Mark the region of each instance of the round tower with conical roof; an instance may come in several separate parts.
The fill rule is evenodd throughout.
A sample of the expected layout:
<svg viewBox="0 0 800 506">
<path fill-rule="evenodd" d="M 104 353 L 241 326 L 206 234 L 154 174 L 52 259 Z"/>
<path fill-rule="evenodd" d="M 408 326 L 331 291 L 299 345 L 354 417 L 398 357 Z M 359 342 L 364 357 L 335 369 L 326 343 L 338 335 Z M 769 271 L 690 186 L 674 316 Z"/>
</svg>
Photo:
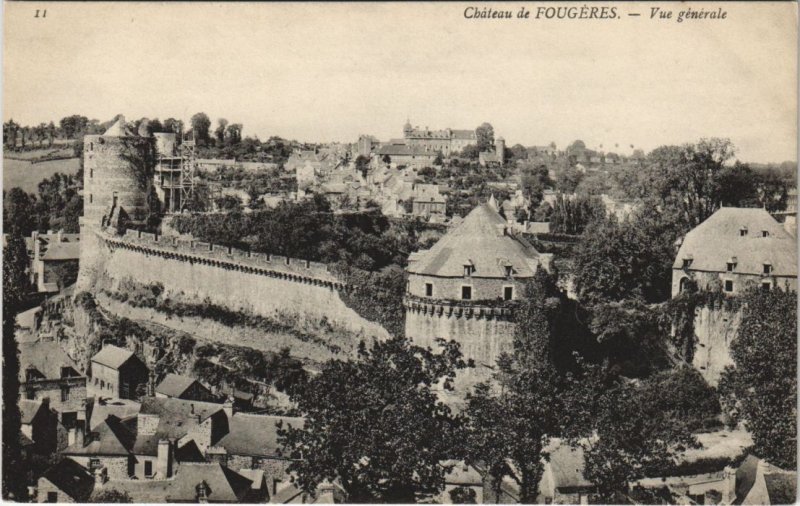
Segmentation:
<svg viewBox="0 0 800 506">
<path fill-rule="evenodd" d="M 474 209 L 458 226 L 451 230 L 429 250 L 414 253 L 409 257 L 407 291 L 405 299 L 406 316 L 405 327 L 406 337 L 423 347 L 436 347 L 436 337 L 459 342 L 465 358 L 472 359 L 479 365 L 493 366 L 500 353 L 511 350 L 515 329 L 513 317 L 517 300 L 523 295 L 526 282 L 533 277 L 540 267 L 549 270 L 552 255 L 540 253 L 523 238 L 514 234 L 507 223 L 492 205 L 485 203 Z"/>
</svg>

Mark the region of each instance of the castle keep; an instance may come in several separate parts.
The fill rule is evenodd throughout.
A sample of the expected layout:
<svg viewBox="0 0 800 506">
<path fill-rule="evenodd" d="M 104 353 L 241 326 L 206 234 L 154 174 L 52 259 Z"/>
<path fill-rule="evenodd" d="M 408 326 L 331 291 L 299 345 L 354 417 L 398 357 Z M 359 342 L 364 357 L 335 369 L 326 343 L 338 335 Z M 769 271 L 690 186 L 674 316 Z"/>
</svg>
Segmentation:
<svg viewBox="0 0 800 506">
<path fill-rule="evenodd" d="M 409 257 L 407 294 L 405 299 L 406 315 L 406 335 L 418 345 L 435 347 L 434 339 L 439 337 L 460 342 L 465 358 L 474 359 L 478 365 L 492 365 L 499 354 L 511 350 L 514 333 L 513 312 L 514 302 L 523 296 L 525 283 L 533 277 L 540 266 L 548 270 L 553 256 L 540 253 L 523 238 L 514 234 L 494 207 L 489 203 L 476 207 L 460 225 L 441 238 L 431 249 L 414 253 Z"/>
</svg>

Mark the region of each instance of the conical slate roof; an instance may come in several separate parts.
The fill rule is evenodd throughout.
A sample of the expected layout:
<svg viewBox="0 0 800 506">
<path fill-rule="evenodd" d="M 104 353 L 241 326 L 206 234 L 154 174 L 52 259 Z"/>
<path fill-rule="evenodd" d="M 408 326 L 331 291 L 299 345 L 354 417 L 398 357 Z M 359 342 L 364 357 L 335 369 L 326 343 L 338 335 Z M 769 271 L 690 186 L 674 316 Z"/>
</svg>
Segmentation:
<svg viewBox="0 0 800 506">
<path fill-rule="evenodd" d="M 462 223 L 442 237 L 431 249 L 418 252 L 410 257 L 408 271 L 414 274 L 445 277 L 463 277 L 465 264 L 473 266 L 471 276 L 475 278 L 506 278 L 506 267 L 511 265 L 513 274 L 517 278 L 533 277 L 542 257 L 532 245 L 522 238 L 509 233 L 506 221 L 488 204 L 482 204 L 469 213 Z"/>
<path fill-rule="evenodd" d="M 103 135 L 110 137 L 127 137 L 133 135 L 127 130 L 124 116 L 120 115 L 117 121 L 113 125 L 109 127 Z"/>
</svg>

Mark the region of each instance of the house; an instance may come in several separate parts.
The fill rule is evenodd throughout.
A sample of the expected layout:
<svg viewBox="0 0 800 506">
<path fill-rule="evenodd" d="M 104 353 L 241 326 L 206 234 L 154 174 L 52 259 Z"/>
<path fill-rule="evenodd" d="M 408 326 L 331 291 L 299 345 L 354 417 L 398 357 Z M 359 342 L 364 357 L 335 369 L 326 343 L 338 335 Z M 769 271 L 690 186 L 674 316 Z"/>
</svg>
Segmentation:
<svg viewBox="0 0 800 506">
<path fill-rule="evenodd" d="M 757 286 L 768 290 L 775 286 L 797 291 L 797 242 L 764 208 L 742 208 L 722 207 L 702 223 L 687 233 L 681 244 L 673 265 L 672 290 L 673 298 L 688 288 L 693 281 L 701 289 L 713 289 L 719 285 L 724 293 L 734 295 L 742 292 L 750 286 Z"/>
<path fill-rule="evenodd" d="M 136 436 L 134 430 L 123 420 L 113 415 L 109 415 L 104 421 L 85 433 L 79 428 L 71 429 L 69 433 L 69 445 L 61 454 L 93 472 L 102 468 L 107 475 L 116 479 L 126 479 L 134 475 L 135 460 L 133 459 L 131 450 Z"/>
<path fill-rule="evenodd" d="M 413 198 L 412 211 L 415 216 L 419 216 L 428 217 L 432 215 L 437 215 L 444 216 L 446 209 L 446 199 L 440 194 L 438 185 L 434 184 L 415 184 L 413 187 Z"/>
<path fill-rule="evenodd" d="M 549 453 L 549 458 L 544 461 L 544 468 L 539 487 L 539 496 L 538 503 L 567 504 L 588 504 L 596 490 L 595 486 L 585 478 L 584 473 L 585 462 L 583 448 L 579 445 L 571 446 L 557 439 L 553 439 L 546 449 Z"/>
<path fill-rule="evenodd" d="M 324 504 L 345 503 L 345 496 L 342 487 L 337 483 L 331 483 L 327 480 L 318 485 L 313 495 L 305 492 L 292 483 L 288 483 L 284 485 L 270 498 L 269 503 L 276 504 Z"/>
<path fill-rule="evenodd" d="M 31 283 L 39 293 L 57 293 L 75 280 L 69 278 L 77 274 L 80 249 L 80 234 L 49 231 L 45 234 L 34 230 L 30 237 L 25 238 L 26 249 L 29 256 L 29 262 L 28 271 Z M 7 240 L 7 234 L 3 234 L 4 246 Z"/>
<path fill-rule="evenodd" d="M 483 476 L 476 468 L 461 461 L 452 460 L 441 463 L 447 467 L 451 467 L 445 476 L 445 486 L 443 491 L 432 501 L 439 504 L 450 504 L 457 503 L 454 497 L 455 490 L 459 489 L 467 494 L 474 499 L 474 504 L 482 504 L 484 500 L 483 492 L 484 484 Z"/>
<path fill-rule="evenodd" d="M 226 468 L 215 463 L 185 463 L 180 466 L 173 477 L 151 480 L 120 480 L 101 477 L 96 479 L 95 493 L 114 490 L 128 495 L 134 503 L 245 503 L 252 495 L 252 480 L 231 469 Z"/>
<path fill-rule="evenodd" d="M 34 444 L 28 446 L 28 450 L 37 453 L 45 455 L 53 452 L 57 449 L 58 423 L 57 414 L 49 408 L 49 400 L 46 398 L 40 401 L 22 399 L 18 401 L 20 413 L 21 433 Z"/>
<path fill-rule="evenodd" d="M 271 494 L 275 494 L 280 485 L 288 480 L 287 468 L 293 460 L 292 455 L 283 455 L 278 439 L 278 424 L 300 428 L 305 424 L 302 418 L 250 414 L 233 412 L 228 419 L 229 432 L 220 439 L 209 452 L 209 457 L 235 469 L 259 469 L 264 471 L 265 479 Z"/>
<path fill-rule="evenodd" d="M 111 345 L 105 345 L 97 354 L 93 356 L 90 363 L 91 373 L 87 385 L 87 395 L 99 398 L 104 397 L 127 399 L 135 399 L 140 385 L 147 385 L 149 372 L 146 366 L 132 351 Z"/>
<path fill-rule="evenodd" d="M 120 419 L 126 419 L 136 416 L 141 408 L 141 402 L 128 399 L 106 399 L 100 398 L 94 401 L 90 411 L 88 428 L 93 429 L 105 421 L 111 415 L 115 416 Z"/>
<path fill-rule="evenodd" d="M 495 151 L 491 152 L 479 152 L 479 164 L 484 167 L 493 166 L 503 166 L 505 159 L 505 141 L 501 136 L 495 140 Z"/>
<path fill-rule="evenodd" d="M 265 472 L 260 469 L 239 469 L 237 472 L 242 476 L 248 479 L 252 482 L 250 491 L 248 493 L 245 497 L 245 502 L 250 503 L 266 503 L 269 497 L 269 491 L 265 476 Z"/>
<path fill-rule="evenodd" d="M 86 503 L 91 495 L 95 485 L 95 479 L 91 472 L 71 459 L 66 458 L 49 468 L 38 480 L 36 495 L 37 502 L 44 503 Z"/>
<path fill-rule="evenodd" d="M 19 342 L 19 351 L 20 369 L 19 373 L 20 395 L 24 399 L 41 401 L 48 398 L 50 408 L 59 413 L 59 420 L 67 429 L 79 423 L 85 423 L 85 401 L 87 396 L 86 377 L 78 372 L 78 366 L 66 353 L 57 342 L 51 341 Z"/>
<path fill-rule="evenodd" d="M 390 143 L 382 146 L 378 149 L 376 155 L 379 160 L 388 160 L 393 167 L 403 166 L 421 168 L 432 165 L 439 153 L 426 146 L 399 144 L 394 144 Z"/>
<path fill-rule="evenodd" d="M 155 396 L 163 398 L 169 397 L 187 400 L 193 400 L 210 402 L 214 400 L 214 397 L 210 390 L 193 378 L 170 373 L 166 375 L 159 385 L 155 389 Z"/>
<path fill-rule="evenodd" d="M 790 471 L 784 470 L 750 454 L 742 463 L 735 473 L 736 486 L 734 504 L 752 505 L 794 504 L 797 500 L 797 474 L 795 470 Z"/>
</svg>

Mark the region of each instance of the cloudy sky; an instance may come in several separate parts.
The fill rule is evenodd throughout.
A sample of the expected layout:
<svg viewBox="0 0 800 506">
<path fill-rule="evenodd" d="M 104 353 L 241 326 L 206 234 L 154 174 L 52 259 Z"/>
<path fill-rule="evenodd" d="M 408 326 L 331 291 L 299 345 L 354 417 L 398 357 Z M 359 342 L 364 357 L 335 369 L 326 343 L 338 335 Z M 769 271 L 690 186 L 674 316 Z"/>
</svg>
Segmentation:
<svg viewBox="0 0 800 506">
<path fill-rule="evenodd" d="M 406 118 L 424 128 L 472 128 L 488 120 L 509 144 L 540 145 L 554 141 L 561 147 L 580 137 L 589 147 L 630 151 L 630 144 L 647 150 L 662 144 L 688 142 L 711 136 L 732 138 L 741 160 L 770 162 L 796 159 L 797 91 L 797 4 L 688 4 L 699 10 L 726 9 L 728 19 L 682 22 L 649 20 L 649 9 L 657 4 L 615 4 L 620 20 L 476 20 L 463 17 L 467 4 L 226 4 L 52 3 L 4 2 L 4 54 L 3 117 L 29 125 L 77 113 L 104 121 L 121 112 L 129 118 L 174 116 L 186 120 L 198 111 L 244 124 L 245 135 L 278 136 L 308 141 L 352 141 L 367 132 L 383 139 L 400 136 Z M 489 6 L 500 10 L 560 5 L 495 3 Z M 660 4 L 678 14 L 687 4 Z M 34 18 L 34 10 L 47 8 L 46 18 Z"/>
</svg>

